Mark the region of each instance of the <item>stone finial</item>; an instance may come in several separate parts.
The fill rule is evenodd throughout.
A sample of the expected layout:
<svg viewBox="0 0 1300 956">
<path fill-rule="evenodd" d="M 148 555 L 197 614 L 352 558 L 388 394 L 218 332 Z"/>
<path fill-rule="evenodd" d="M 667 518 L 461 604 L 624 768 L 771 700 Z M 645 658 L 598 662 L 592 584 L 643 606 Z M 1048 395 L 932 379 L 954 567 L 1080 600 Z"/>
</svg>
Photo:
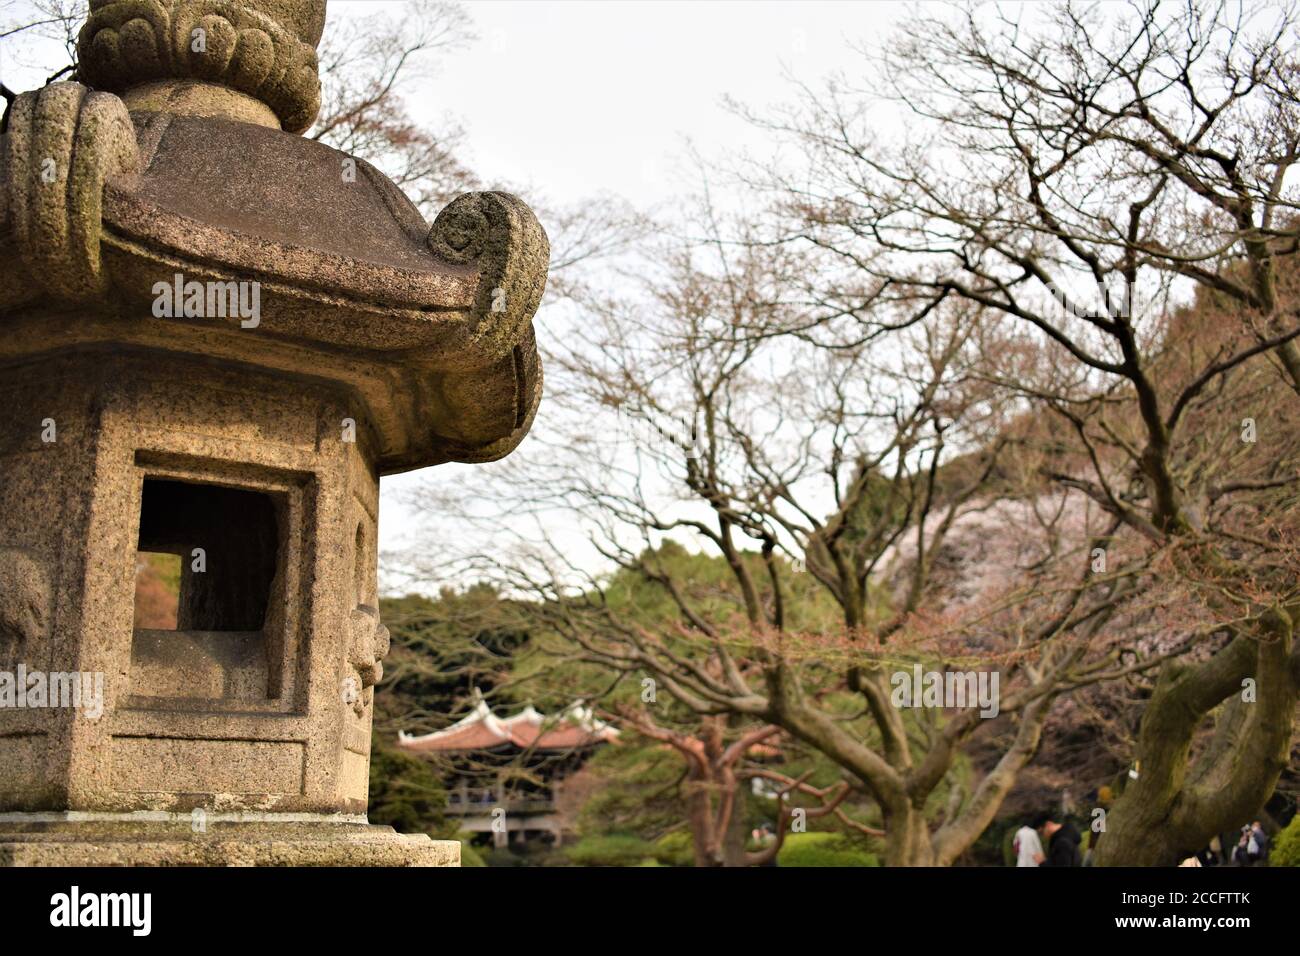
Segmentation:
<svg viewBox="0 0 1300 956">
<path fill-rule="evenodd" d="M 90 15 L 79 36 L 79 79 L 93 88 L 119 94 L 130 108 L 227 117 L 302 133 L 313 123 L 319 109 L 319 77 L 316 51 L 325 19 L 325 0 L 90 0 Z"/>
</svg>

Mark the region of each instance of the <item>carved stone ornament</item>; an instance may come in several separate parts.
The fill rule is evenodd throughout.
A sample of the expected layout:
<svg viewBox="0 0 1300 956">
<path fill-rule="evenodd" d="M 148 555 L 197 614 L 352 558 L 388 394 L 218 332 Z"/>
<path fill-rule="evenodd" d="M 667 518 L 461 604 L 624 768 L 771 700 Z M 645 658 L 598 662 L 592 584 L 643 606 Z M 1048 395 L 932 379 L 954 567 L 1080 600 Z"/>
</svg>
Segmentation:
<svg viewBox="0 0 1300 956">
<path fill-rule="evenodd" d="M 275 13 L 284 4 L 212 0 L 90 0 L 91 14 L 78 37 L 79 78 L 96 89 L 119 93 L 149 81 L 170 78 L 189 78 L 222 84 L 262 101 L 274 111 L 285 131 L 298 133 L 308 129 L 319 111 L 320 87 L 315 46 L 320 34 L 321 23 L 302 22 L 289 29 L 262 8 Z"/>
</svg>

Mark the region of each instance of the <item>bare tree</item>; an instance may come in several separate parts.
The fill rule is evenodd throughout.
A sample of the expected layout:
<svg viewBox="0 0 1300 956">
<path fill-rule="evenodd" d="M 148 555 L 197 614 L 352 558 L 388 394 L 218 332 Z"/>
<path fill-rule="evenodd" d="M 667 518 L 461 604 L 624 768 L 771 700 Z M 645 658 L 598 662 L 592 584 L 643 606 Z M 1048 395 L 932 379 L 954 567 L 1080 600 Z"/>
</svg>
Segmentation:
<svg viewBox="0 0 1300 956">
<path fill-rule="evenodd" d="M 60 50 L 59 63 L 52 65 L 41 64 L 51 72 L 45 82 L 51 82 L 73 73 L 76 65 L 76 39 L 80 25 L 85 16 L 85 4 L 77 0 L 4 0 L 0 5 L 0 41 L 5 44 L 4 57 L 0 62 L 0 87 L 7 104 L 17 93 L 8 85 L 13 81 L 7 70 L 21 56 L 14 53 L 27 49 L 27 41 L 44 41 L 54 49 Z"/>
<path fill-rule="evenodd" d="M 1042 513 L 1024 525 L 1007 560 L 1023 566 L 1023 576 L 961 609 L 951 608 L 935 578 L 935 557 L 954 527 L 987 509 L 994 484 L 1015 482 L 997 469 L 1011 443 L 1004 434 L 1018 413 L 981 370 L 988 343 L 978 308 L 946 303 L 890 324 L 890 341 L 823 325 L 812 338 L 803 334 L 821 304 L 799 294 L 808 259 L 742 235 L 729 242 L 706 201 L 694 242 L 668 246 L 659 257 L 661 268 L 626 277 L 624 289 L 640 281 L 643 295 L 586 297 L 582 321 L 548 358 L 553 380 L 550 427 L 487 482 L 456 490 L 464 517 L 501 536 L 538 528 L 527 549 L 470 555 L 466 566 L 533 600 L 539 629 L 556 637 L 553 654 L 571 665 L 594 665 L 614 676 L 608 694 L 645 679 L 701 723 L 728 718 L 718 752 L 771 725 L 837 764 L 845 785 L 869 794 L 878 811 L 888 864 L 950 864 L 978 838 L 1037 746 L 1042 724 L 1057 694 L 1110 676 L 1096 636 L 1129 584 L 1123 574 L 1093 581 L 1085 559 L 1094 536 L 1113 533 L 1114 521 L 1099 508 L 1069 529 Z M 1000 673 L 998 715 L 1013 732 L 994 763 L 967 781 L 961 772 L 963 748 L 990 725 L 977 708 L 904 708 L 891 688 L 916 663 L 943 669 L 953 659 Z M 627 576 L 657 588 L 674 613 L 648 621 L 618 593 Z M 661 544 L 675 537 L 718 559 L 726 570 L 721 579 L 699 565 L 675 566 Z M 608 578 L 577 559 L 565 532 L 576 527 L 589 534 L 597 553 L 621 572 Z M 412 502 L 443 523 L 457 503 L 437 495 Z M 885 595 L 877 580 L 886 567 L 906 566 L 897 595 Z M 678 733 L 687 749 L 709 735 Z M 627 719 L 650 726 L 644 711 Z"/>
<path fill-rule="evenodd" d="M 750 179 L 783 195 L 772 228 L 777 239 L 816 251 L 824 264 L 811 281 L 829 304 L 812 329 L 846 314 L 869 330 L 878 320 L 839 292 L 835 277 L 849 275 L 873 297 L 913 302 L 916 313 L 956 300 L 982 308 L 1012 347 L 990 355 L 989 379 L 1062 425 L 1043 476 L 1106 511 L 1123 531 L 1123 549 L 1111 547 L 1112 568 L 1146 569 L 1136 595 L 1157 587 L 1196 610 L 1170 628 L 1195 637 L 1190 654 L 1168 661 L 1151 691 L 1133 757 L 1141 770 L 1110 813 L 1098 863 L 1167 864 L 1199 849 L 1216 833 L 1249 818 L 1269 796 L 1290 754 L 1300 669 L 1293 624 L 1297 611 L 1293 533 L 1285 514 L 1294 496 L 1294 447 L 1286 433 L 1300 384 L 1300 314 L 1288 274 L 1300 231 L 1291 174 L 1300 146 L 1292 8 L 1191 2 L 1026 8 L 1018 21 L 988 6 L 914 19 L 868 60 L 869 82 L 834 81 L 778 115 L 753 116 L 756 123 L 800 145 L 809 166 L 789 175 L 764 169 Z M 902 109 L 908 133 L 899 143 L 872 134 L 873 109 Z M 1038 369 L 1024 367 L 1026 347 L 1045 345 L 1052 360 Z M 1214 714 L 1217 727 L 1207 747 L 1191 748 L 1196 732 Z M 1203 322 L 1197 329 L 1177 306 L 1194 296 Z"/>
<path fill-rule="evenodd" d="M 728 743 L 726 732 L 727 719 L 722 715 L 699 719 L 699 733 L 686 732 L 659 725 L 645 708 L 622 707 L 617 712 L 624 723 L 646 737 L 670 746 L 685 762 L 684 798 L 696 867 L 744 865 L 767 860 L 768 854 L 754 856 L 746 852 L 745 820 L 737 805 L 743 797 L 743 779 L 758 772 L 745 766 L 745 760 L 752 748 L 775 736 L 780 729 L 770 725 L 751 728 Z"/>
</svg>

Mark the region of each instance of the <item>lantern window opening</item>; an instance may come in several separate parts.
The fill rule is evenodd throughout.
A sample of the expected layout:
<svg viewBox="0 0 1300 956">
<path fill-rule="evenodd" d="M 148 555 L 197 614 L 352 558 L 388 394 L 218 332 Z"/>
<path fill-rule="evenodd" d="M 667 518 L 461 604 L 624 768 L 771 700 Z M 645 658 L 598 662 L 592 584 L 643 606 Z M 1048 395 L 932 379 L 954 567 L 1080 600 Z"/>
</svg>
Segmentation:
<svg viewBox="0 0 1300 956">
<path fill-rule="evenodd" d="M 133 697 L 252 701 L 278 699 L 284 623 L 281 564 L 285 557 L 283 495 L 228 485 L 146 475 L 141 486 L 137 548 L 137 573 L 131 660 Z M 169 617 L 166 599 L 174 588 L 174 616 Z"/>
</svg>

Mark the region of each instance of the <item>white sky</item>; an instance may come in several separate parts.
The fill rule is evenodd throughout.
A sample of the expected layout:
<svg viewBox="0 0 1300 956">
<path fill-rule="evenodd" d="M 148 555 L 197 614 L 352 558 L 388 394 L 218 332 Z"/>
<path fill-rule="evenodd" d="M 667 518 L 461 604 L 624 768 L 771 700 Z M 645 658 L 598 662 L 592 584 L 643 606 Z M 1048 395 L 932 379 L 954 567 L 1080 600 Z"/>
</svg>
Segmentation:
<svg viewBox="0 0 1300 956">
<path fill-rule="evenodd" d="M 845 42 L 880 32 L 902 4 L 877 2 L 579 2 L 490 0 L 467 3 L 481 41 L 448 60 L 428 107 L 453 110 L 467 127 L 471 162 L 486 178 L 536 184 L 562 201 L 606 189 L 642 205 L 668 200 L 674 192 L 673 169 L 687 137 L 706 153 L 738 145 L 748 131 L 719 105 L 724 93 L 761 105 L 790 97 L 783 68 L 812 81 L 834 67 L 850 67 L 856 59 Z M 332 3 L 331 14 L 343 15 L 373 7 L 370 0 Z"/>
<path fill-rule="evenodd" d="M 726 94 L 756 107 L 791 99 L 790 76 L 811 83 L 838 69 L 852 70 L 860 60 L 849 44 L 879 38 L 909 6 L 898 2 L 559 2 L 555 0 L 490 0 L 466 3 L 480 41 L 445 60 L 426 98 L 407 97 L 414 114 L 432 119 L 450 111 L 467 131 L 464 161 L 486 180 L 514 183 L 527 201 L 530 186 L 561 207 L 601 191 L 620 195 L 641 208 L 662 207 L 692 187 L 683 157 L 689 144 L 710 159 L 759 144 L 752 130 L 722 106 Z M 381 548 L 398 551 L 419 532 L 396 498 L 404 490 L 420 485 L 429 472 L 417 472 L 383 479 Z M 401 0 L 332 0 L 330 16 L 367 15 L 377 7 L 400 10 Z M 472 481 L 474 466 L 446 465 L 440 477 Z M 548 334 L 548 315 L 544 305 L 537 322 L 539 337 Z"/>
</svg>

